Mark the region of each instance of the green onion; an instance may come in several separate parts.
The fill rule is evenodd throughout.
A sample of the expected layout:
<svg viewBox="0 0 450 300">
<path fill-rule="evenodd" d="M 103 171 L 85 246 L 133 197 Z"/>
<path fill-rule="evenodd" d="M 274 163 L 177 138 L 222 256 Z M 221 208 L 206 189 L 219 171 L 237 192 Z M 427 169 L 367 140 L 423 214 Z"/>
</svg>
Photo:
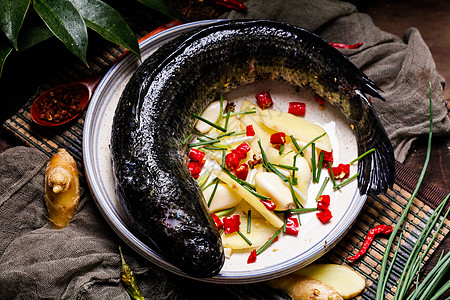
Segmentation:
<svg viewBox="0 0 450 300">
<path fill-rule="evenodd" d="M 344 186 L 352 181 L 357 178 L 359 174 L 357 173 L 355 174 L 341 183 L 336 185 L 334 185 L 333 189 L 336 189 L 334 190 L 341 188 L 343 186 Z"/>
<path fill-rule="evenodd" d="M 322 194 L 329 180 L 329 177 L 326 177 L 323 182 L 321 188 L 320 188 L 318 193 L 315 199 L 317 201 L 318 199 Z"/>
<path fill-rule="evenodd" d="M 194 143 L 188 144 L 188 148 L 189 147 L 191 148 L 205 145 L 209 145 L 214 144 L 220 142 L 219 138 L 214 140 L 206 141 Z"/>
<path fill-rule="evenodd" d="M 282 155 L 282 157 L 284 157 L 293 152 L 295 151 L 291 150 L 290 151 Z"/>
<path fill-rule="evenodd" d="M 205 188 L 207 188 L 212 185 L 216 183 L 216 181 L 220 181 L 219 180 L 217 177 L 215 178 L 208 184 L 206 186 L 202 188 L 203 191 L 207 189 Z"/>
<path fill-rule="evenodd" d="M 316 166 L 315 149 L 315 143 L 313 143 L 311 144 L 312 150 L 312 155 L 311 159 L 312 169 L 312 177 L 313 183 L 315 183 L 317 182 L 316 175 Z"/>
<path fill-rule="evenodd" d="M 285 144 L 281 144 L 280 147 L 279 151 L 279 155 L 281 156 L 284 150 L 285 146 Z"/>
<path fill-rule="evenodd" d="M 223 145 L 216 145 L 212 146 L 209 146 L 201 147 L 207 150 L 210 150 L 215 151 L 220 150 L 220 151 L 229 149 L 229 146 Z"/>
<path fill-rule="evenodd" d="M 247 233 L 250 234 L 251 232 L 251 210 L 248 210 L 247 217 L 248 215 L 247 222 Z"/>
<path fill-rule="evenodd" d="M 292 182 L 296 184 L 297 182 L 297 178 L 295 176 L 295 170 L 293 170 L 292 173 Z M 293 160 L 293 167 L 295 167 L 296 163 L 296 158 L 298 157 L 294 155 Z"/>
<path fill-rule="evenodd" d="M 373 152 L 375 152 L 375 150 L 377 149 L 373 148 L 369 150 L 364 153 L 355 159 L 350 162 L 350 164 L 352 164 L 361 159 L 367 155 Z"/>
<path fill-rule="evenodd" d="M 303 152 L 306 148 L 319 139 L 326 135 L 326 132 L 322 134 L 310 141 L 302 148 L 295 154 L 298 155 L 304 156 Z M 297 144 L 296 148 L 298 146 Z M 294 144 L 295 146 L 295 143 Z"/>
<path fill-rule="evenodd" d="M 227 131 L 226 128 L 224 128 L 204 118 L 199 115 L 192 113 L 192 116 L 197 119 L 204 122 L 213 127 L 223 132 L 225 132 Z"/>
<path fill-rule="evenodd" d="M 286 233 L 287 222 L 288 216 L 289 215 L 286 211 L 284 214 L 284 220 L 283 229 L 283 233 Z"/>
<path fill-rule="evenodd" d="M 215 213 L 217 217 L 220 217 L 228 215 L 234 211 L 235 209 L 235 207 L 233 207 L 231 208 L 217 212 Z"/>
<path fill-rule="evenodd" d="M 332 168 L 332 166 L 330 162 L 328 162 L 328 165 L 330 172 L 333 185 L 333 187 L 336 186 L 336 183 L 334 175 Z"/>
<path fill-rule="evenodd" d="M 212 191 L 211 195 L 207 204 L 207 205 L 209 208 L 212 201 L 218 187 L 219 181 L 220 180 L 217 180 L 214 187 L 213 191 Z"/>
<path fill-rule="evenodd" d="M 245 236 L 241 231 L 237 231 L 239 235 L 243 238 L 246 243 L 250 246 L 252 245 L 252 242 L 246 237 Z"/>
<path fill-rule="evenodd" d="M 229 109 L 227 112 L 225 123 L 225 128 L 224 132 L 226 132 L 228 129 L 228 125 L 231 111 Z"/>
<path fill-rule="evenodd" d="M 211 170 L 207 170 L 197 178 L 196 181 L 199 185 L 201 188 L 204 185 L 211 174 L 212 171 Z"/>
<path fill-rule="evenodd" d="M 298 199 L 293 188 L 293 185 L 291 180 L 288 180 L 288 184 L 291 194 L 292 197 L 295 205 L 296 205 L 297 209 L 299 207 L 303 207 L 303 206 Z"/>
<path fill-rule="evenodd" d="M 191 133 L 183 140 L 182 145 L 185 145 L 190 138 L 192 137 L 193 133 Z"/>
<path fill-rule="evenodd" d="M 220 135 L 217 137 L 218 139 L 232 135 L 236 132 L 234 131 L 230 131 L 232 132 L 228 132 L 224 134 Z"/>
<path fill-rule="evenodd" d="M 279 164 L 272 164 L 273 166 L 280 167 L 280 168 L 288 170 L 296 171 L 299 169 L 296 167 L 287 165 Z"/>
<path fill-rule="evenodd" d="M 260 254 L 267 249 L 280 233 L 282 231 L 278 230 L 267 242 L 256 251 L 257 256 L 258 255 Z"/>
<path fill-rule="evenodd" d="M 235 176 L 230 172 L 226 169 L 224 169 L 222 170 L 226 173 L 234 180 L 242 186 L 248 191 L 255 196 L 261 199 L 268 200 L 272 199 L 271 198 L 257 193 L 256 191 L 255 193 L 256 188 L 251 184 L 245 181 L 240 179 Z"/>
<path fill-rule="evenodd" d="M 256 109 L 254 108 L 250 109 L 249 109 L 237 112 L 233 112 L 229 115 L 231 116 L 235 116 L 248 114 L 252 114 L 256 113 Z"/>
<path fill-rule="evenodd" d="M 319 182 L 322 168 L 323 163 L 324 153 L 322 150 L 319 155 L 319 160 L 317 168 L 316 179 L 317 179 L 317 183 Z"/>
<path fill-rule="evenodd" d="M 296 140 L 294 136 L 292 134 L 290 137 L 297 151 L 301 151 L 299 150 L 301 149 Z"/>
<path fill-rule="evenodd" d="M 284 214 L 291 213 L 304 213 L 316 211 L 319 210 L 316 208 L 299 208 L 295 209 L 291 209 L 280 211 L 274 211 L 277 213 L 286 213 Z"/>
<path fill-rule="evenodd" d="M 226 150 L 223 150 L 222 153 L 222 161 L 221 165 L 222 169 L 225 169 L 226 166 L 225 166 Z"/>
<path fill-rule="evenodd" d="M 268 169 L 267 170 L 276 174 L 285 182 L 287 182 L 289 179 L 278 171 L 274 166 L 274 165 L 269 162 L 267 158 L 266 154 L 262 147 L 261 142 L 262 141 L 258 140 L 258 144 L 260 148 L 264 168 Z"/>
</svg>

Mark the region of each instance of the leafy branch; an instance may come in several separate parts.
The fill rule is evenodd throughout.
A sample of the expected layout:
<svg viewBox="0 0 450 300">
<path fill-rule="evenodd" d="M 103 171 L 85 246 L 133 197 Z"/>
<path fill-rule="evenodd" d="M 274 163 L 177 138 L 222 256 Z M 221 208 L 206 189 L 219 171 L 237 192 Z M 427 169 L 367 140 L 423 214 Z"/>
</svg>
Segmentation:
<svg viewBox="0 0 450 300">
<path fill-rule="evenodd" d="M 126 48 L 140 57 L 140 51 L 137 38 L 121 15 L 113 8 L 101 0 L 0 0 L 0 28 L 4 35 L 0 34 L 0 77 L 6 59 L 15 51 L 23 51 L 52 37 L 58 38 L 67 48 L 71 52 L 87 65 L 86 53 L 88 44 L 88 28 L 95 31 L 105 39 Z M 139 2 L 174 19 L 176 14 L 169 0 L 136 0 Z M 25 30 L 21 30 L 26 18 L 34 10 L 44 23 Z"/>
</svg>

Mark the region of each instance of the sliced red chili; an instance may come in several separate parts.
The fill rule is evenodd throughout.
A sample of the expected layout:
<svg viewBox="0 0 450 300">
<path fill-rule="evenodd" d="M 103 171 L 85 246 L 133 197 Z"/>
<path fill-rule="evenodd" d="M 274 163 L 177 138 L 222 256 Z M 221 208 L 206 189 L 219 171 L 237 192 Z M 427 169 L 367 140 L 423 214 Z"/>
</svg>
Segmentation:
<svg viewBox="0 0 450 300">
<path fill-rule="evenodd" d="M 248 9 L 245 5 L 240 2 L 236 0 L 213 0 L 215 3 L 226 7 L 229 8 L 237 10 L 244 11 L 248 10 Z"/>
<path fill-rule="evenodd" d="M 328 195 L 322 195 L 318 197 L 317 209 L 318 208 L 320 210 L 327 210 L 329 208 L 330 202 L 330 196 Z"/>
<path fill-rule="evenodd" d="M 240 222 L 240 218 L 239 215 L 234 215 L 232 216 L 223 218 L 223 222 L 225 231 L 225 234 L 227 234 L 239 231 Z"/>
<path fill-rule="evenodd" d="M 250 145 L 248 143 L 244 142 L 243 142 L 233 150 L 231 150 L 240 154 L 241 159 L 244 159 L 247 155 L 247 154 L 251 149 Z"/>
<path fill-rule="evenodd" d="M 265 91 L 266 92 L 261 92 L 255 95 L 256 101 L 257 99 L 257 103 L 262 109 L 266 109 L 272 106 L 273 105 L 273 101 L 271 96 L 270 93 Z"/>
<path fill-rule="evenodd" d="M 235 173 L 236 177 L 242 180 L 246 180 L 247 178 L 249 168 L 248 164 L 244 163 L 242 163 L 235 169 Z"/>
<path fill-rule="evenodd" d="M 211 213 L 213 219 L 216 227 L 218 230 L 219 231 L 223 230 L 224 229 L 224 225 L 223 223 L 217 215 L 213 213 Z"/>
<path fill-rule="evenodd" d="M 254 136 L 255 134 L 255 132 L 253 127 L 250 123 L 250 125 L 247 125 L 246 128 L 246 136 Z"/>
<path fill-rule="evenodd" d="M 268 209 L 266 210 L 273 211 L 276 209 L 276 204 L 273 202 L 269 200 L 264 199 L 260 199 L 261 203 Z"/>
<path fill-rule="evenodd" d="M 240 157 L 238 153 L 234 152 L 229 152 L 225 157 L 225 164 L 228 169 L 232 171 L 238 166 L 240 161 Z"/>
<path fill-rule="evenodd" d="M 340 164 L 336 167 L 334 167 L 332 168 L 334 177 L 336 179 L 344 179 L 348 177 L 350 173 L 350 165 L 348 164 Z M 331 173 L 329 169 L 328 168 L 330 175 L 331 177 Z"/>
<path fill-rule="evenodd" d="M 286 218 L 286 234 L 297 236 L 299 231 L 299 222 L 298 217 L 294 216 L 293 216 Z"/>
<path fill-rule="evenodd" d="M 189 162 L 188 167 L 191 174 L 195 179 L 198 178 L 201 171 L 201 169 L 198 163 L 196 162 Z"/>
<path fill-rule="evenodd" d="M 289 102 L 288 114 L 289 113 L 294 115 L 303 116 L 304 116 L 306 112 L 306 104 L 301 102 Z"/>
<path fill-rule="evenodd" d="M 191 149 L 189 153 L 189 159 L 192 161 L 196 162 L 201 166 L 203 166 L 205 159 L 205 152 L 195 149 Z"/>
<path fill-rule="evenodd" d="M 332 218 L 331 210 L 327 209 L 317 213 L 316 214 L 316 215 L 321 222 L 325 224 L 326 223 Z"/>
<path fill-rule="evenodd" d="M 255 250 L 251 251 L 251 252 L 247 260 L 247 262 L 248 264 L 256 262 L 257 258 L 257 255 L 256 250 Z"/>
<path fill-rule="evenodd" d="M 273 134 L 272 134 L 270 138 L 270 143 L 273 144 L 285 144 L 286 142 L 286 136 L 284 132 L 278 132 Z"/>
<path fill-rule="evenodd" d="M 329 163 L 333 164 L 334 159 L 333 158 L 333 150 L 329 152 L 323 151 L 322 152 L 324 153 L 323 162 L 324 165 L 328 166 L 328 162 Z"/>
<path fill-rule="evenodd" d="M 375 227 L 370 230 L 369 231 L 364 241 L 362 246 L 356 255 L 346 258 L 348 260 L 355 260 L 359 258 L 365 254 L 369 248 L 372 242 L 377 234 L 389 234 L 393 231 L 392 227 L 387 225 L 382 224 Z"/>
<path fill-rule="evenodd" d="M 335 48 L 344 49 L 355 49 L 360 47 L 363 43 L 361 42 L 354 44 L 332 43 L 328 43 Z"/>
</svg>

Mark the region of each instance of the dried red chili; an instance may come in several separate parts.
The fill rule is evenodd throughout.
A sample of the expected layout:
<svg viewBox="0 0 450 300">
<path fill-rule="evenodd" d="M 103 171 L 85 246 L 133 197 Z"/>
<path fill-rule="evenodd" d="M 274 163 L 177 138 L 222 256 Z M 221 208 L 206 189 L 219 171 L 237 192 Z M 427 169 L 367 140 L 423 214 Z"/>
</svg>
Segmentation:
<svg viewBox="0 0 450 300">
<path fill-rule="evenodd" d="M 272 106 L 273 105 L 273 101 L 269 92 L 261 92 L 255 95 L 257 102 L 257 103 L 262 109 L 266 109 Z"/>
<path fill-rule="evenodd" d="M 235 153 L 239 154 L 240 158 L 243 159 L 247 156 L 247 154 L 251 149 L 250 145 L 248 143 L 244 142 L 231 151 L 233 152 L 237 152 Z"/>
<path fill-rule="evenodd" d="M 289 113 L 294 115 L 303 116 L 304 116 L 306 112 L 306 104 L 301 102 L 289 102 L 288 114 Z"/>
<path fill-rule="evenodd" d="M 236 177 L 242 180 L 246 180 L 247 178 L 249 166 L 245 163 L 242 163 L 235 169 L 235 173 Z"/>
<path fill-rule="evenodd" d="M 360 47 L 363 43 L 361 42 L 354 44 L 332 43 L 328 43 L 335 48 L 344 49 L 355 49 Z"/>
<path fill-rule="evenodd" d="M 323 211 L 328 209 L 330 204 L 330 196 L 328 195 L 322 195 L 318 197 L 317 207 L 318 209 Z"/>
<path fill-rule="evenodd" d="M 225 164 L 227 168 L 228 169 L 232 171 L 239 165 L 240 159 L 239 154 L 235 152 L 229 152 L 225 157 Z"/>
<path fill-rule="evenodd" d="M 205 152 L 195 149 L 191 149 L 189 153 L 189 158 L 190 160 L 198 163 L 200 165 L 198 166 L 203 166 L 203 165 L 205 161 Z"/>
<path fill-rule="evenodd" d="M 334 167 L 332 168 L 333 174 L 335 179 L 344 179 L 348 177 L 350 173 L 350 165 L 348 164 L 340 164 L 336 167 Z M 331 177 L 331 172 L 328 168 L 330 175 Z"/>
<path fill-rule="evenodd" d="M 255 132 L 253 127 L 250 123 L 250 125 L 246 126 L 246 136 L 254 136 L 255 134 Z"/>
<path fill-rule="evenodd" d="M 323 109 L 324 108 L 325 100 L 325 99 L 320 96 L 316 94 L 315 95 L 315 99 L 319 104 L 319 109 Z"/>
<path fill-rule="evenodd" d="M 393 231 L 392 227 L 387 225 L 381 224 L 369 230 L 369 231 L 365 239 L 361 248 L 356 255 L 346 258 L 348 260 L 355 260 L 359 258 L 366 253 L 375 237 L 378 234 L 389 234 Z"/>
<path fill-rule="evenodd" d="M 48 93 L 47 97 L 43 101 L 39 103 L 39 108 L 41 112 L 39 118 L 46 121 L 54 123 L 59 123 L 71 118 L 82 110 L 79 94 L 75 93 L 70 89 L 62 87 Z"/>
<path fill-rule="evenodd" d="M 223 223 L 217 215 L 213 213 L 211 213 L 213 219 L 215 224 L 216 228 L 220 231 L 224 229 L 224 225 Z"/>
<path fill-rule="evenodd" d="M 266 210 L 273 211 L 276 209 L 276 204 L 273 202 L 269 200 L 264 199 L 260 199 L 261 203 L 268 209 Z"/>
<path fill-rule="evenodd" d="M 256 250 L 253 250 L 250 254 L 247 260 L 247 262 L 248 264 L 256 262 L 257 256 Z"/>
<path fill-rule="evenodd" d="M 328 167 L 328 163 L 333 164 L 334 159 L 333 156 L 333 151 L 328 152 L 324 151 L 322 151 L 324 154 L 323 160 L 323 164 Z"/>
<path fill-rule="evenodd" d="M 225 231 L 225 234 L 227 234 L 239 231 L 240 222 L 240 218 L 239 215 L 234 215 L 232 216 L 223 218 L 223 222 Z"/>
<path fill-rule="evenodd" d="M 198 163 L 196 162 L 189 162 L 188 165 L 189 170 L 192 176 L 196 179 L 198 178 L 201 171 L 201 169 Z"/>
<path fill-rule="evenodd" d="M 325 224 L 326 223 L 332 218 L 331 210 L 327 209 L 317 213 L 316 214 L 316 215 L 321 222 Z"/>
<path fill-rule="evenodd" d="M 279 132 L 272 134 L 270 137 L 270 143 L 273 144 L 285 144 L 286 142 L 286 136 L 284 132 Z"/>
<path fill-rule="evenodd" d="M 292 216 L 287 218 L 286 219 L 286 234 L 297 236 L 299 231 L 299 222 L 298 217 Z"/>
<path fill-rule="evenodd" d="M 223 6 L 237 10 L 245 11 L 249 9 L 245 6 L 245 5 L 240 2 L 236 0 L 213 0 L 215 3 Z"/>
</svg>

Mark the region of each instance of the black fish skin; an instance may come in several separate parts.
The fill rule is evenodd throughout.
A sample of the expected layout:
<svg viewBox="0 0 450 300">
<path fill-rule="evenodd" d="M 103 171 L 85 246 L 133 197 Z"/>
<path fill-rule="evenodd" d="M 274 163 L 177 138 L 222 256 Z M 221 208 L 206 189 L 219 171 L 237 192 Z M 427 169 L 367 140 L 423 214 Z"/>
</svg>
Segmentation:
<svg viewBox="0 0 450 300">
<path fill-rule="evenodd" d="M 210 101 L 217 98 L 231 88 L 260 79 L 278 78 L 300 86 L 309 87 L 341 109 L 355 127 L 360 154 L 374 147 L 378 150 L 374 155 L 368 156 L 359 163 L 358 170 L 361 175 L 358 182 L 361 193 L 376 194 L 383 192 L 394 183 L 394 162 L 392 146 L 371 105 L 365 98 L 364 94 L 370 94 L 381 99 L 376 86 L 343 55 L 320 38 L 302 29 L 279 22 L 265 21 L 224 21 L 202 28 L 181 36 L 163 46 L 142 64 L 131 78 L 122 95 L 114 116 L 111 141 L 112 157 L 118 197 L 139 232 L 152 241 L 163 255 L 176 266 L 191 276 L 198 277 L 213 276 L 219 272 L 223 264 L 224 258 L 220 239 L 205 205 L 201 191 L 187 169 L 183 139 L 187 136 L 194 121 L 192 113 L 201 113 Z"/>
</svg>

